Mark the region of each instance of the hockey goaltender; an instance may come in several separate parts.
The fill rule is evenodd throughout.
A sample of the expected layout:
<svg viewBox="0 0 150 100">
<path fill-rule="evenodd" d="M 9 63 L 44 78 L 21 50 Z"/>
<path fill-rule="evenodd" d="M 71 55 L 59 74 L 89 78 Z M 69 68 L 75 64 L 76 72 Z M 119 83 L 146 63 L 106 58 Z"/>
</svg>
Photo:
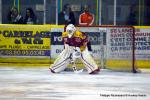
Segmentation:
<svg viewBox="0 0 150 100">
<path fill-rule="evenodd" d="M 50 67 L 51 68 L 49 68 L 52 73 L 58 73 L 62 71 L 66 68 L 69 63 L 72 63 L 74 65 L 73 69 L 76 70 L 75 63 L 74 63 L 76 59 L 81 59 L 81 60 L 84 64 L 86 69 L 89 74 L 95 74 L 99 73 L 100 69 L 92 57 L 87 49 L 88 36 L 85 33 L 81 32 L 78 30 L 76 28 L 73 24 L 69 24 L 66 28 L 66 31 L 62 33 L 62 38 L 64 43 L 64 47 L 65 47 L 63 51 L 62 51 L 58 57 Z"/>
</svg>

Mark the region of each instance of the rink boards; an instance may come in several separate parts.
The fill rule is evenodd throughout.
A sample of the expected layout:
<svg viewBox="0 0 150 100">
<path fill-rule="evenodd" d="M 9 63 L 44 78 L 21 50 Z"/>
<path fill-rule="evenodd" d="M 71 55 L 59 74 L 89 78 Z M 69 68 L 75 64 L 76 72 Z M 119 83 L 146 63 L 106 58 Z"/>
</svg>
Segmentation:
<svg viewBox="0 0 150 100">
<path fill-rule="evenodd" d="M 65 31 L 64 30 L 64 26 L 48 25 L 0 25 L 0 63 L 4 65 L 4 64 L 9 65 L 7 64 L 16 65 L 38 65 L 36 66 L 42 65 L 49 66 L 60 53 L 63 49 L 63 45 L 61 37 L 61 32 Z M 136 67 L 141 68 L 150 68 L 149 59 L 150 61 L 150 46 L 148 40 L 149 42 L 150 37 L 149 32 L 150 34 L 150 27 L 136 27 L 137 37 L 141 37 L 141 39 L 137 40 L 139 44 L 140 49 L 139 47 L 136 51 Z M 127 60 L 112 60 L 110 59 L 106 61 L 105 60 L 107 52 L 104 52 L 104 54 L 101 54 L 101 49 L 98 44 L 100 39 L 101 38 L 97 37 L 97 33 L 93 34 L 94 33 L 89 32 L 90 39 L 92 42 L 93 54 L 98 64 L 100 64 L 99 66 L 107 67 L 108 66 L 117 69 L 121 67 L 127 69 L 132 67 L 125 62 L 130 62 Z M 84 67 L 83 66 L 82 64 L 78 64 L 79 68 L 80 66 Z M 105 44 L 104 46 L 104 51 L 106 51 Z M 103 57 L 104 59 L 100 59 Z"/>
</svg>

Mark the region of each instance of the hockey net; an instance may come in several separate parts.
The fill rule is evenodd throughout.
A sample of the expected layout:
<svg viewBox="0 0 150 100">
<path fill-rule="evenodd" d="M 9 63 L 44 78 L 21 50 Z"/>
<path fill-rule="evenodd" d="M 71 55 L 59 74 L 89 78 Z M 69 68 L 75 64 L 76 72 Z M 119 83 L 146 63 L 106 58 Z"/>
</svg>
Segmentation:
<svg viewBox="0 0 150 100">
<path fill-rule="evenodd" d="M 134 27 L 126 26 L 90 26 L 82 27 L 78 26 L 77 29 L 88 34 L 91 44 L 93 52 L 94 59 L 96 60 L 100 67 L 105 68 L 117 71 L 130 71 L 135 73 L 136 71 L 135 63 L 134 38 Z"/>
</svg>

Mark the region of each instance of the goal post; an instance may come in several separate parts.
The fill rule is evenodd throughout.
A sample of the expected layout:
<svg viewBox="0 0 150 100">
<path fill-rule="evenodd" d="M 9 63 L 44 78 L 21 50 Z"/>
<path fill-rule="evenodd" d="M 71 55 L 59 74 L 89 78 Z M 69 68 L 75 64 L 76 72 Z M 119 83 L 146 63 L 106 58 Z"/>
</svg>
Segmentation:
<svg viewBox="0 0 150 100">
<path fill-rule="evenodd" d="M 88 34 L 89 38 L 89 39 L 91 42 L 92 47 L 93 51 L 94 59 L 96 59 L 100 62 L 97 63 L 103 68 L 105 68 L 117 71 L 130 71 L 134 73 L 136 73 L 135 60 L 135 39 L 134 33 L 135 35 L 135 31 L 134 27 L 130 26 L 78 26 L 77 29 Z"/>
</svg>

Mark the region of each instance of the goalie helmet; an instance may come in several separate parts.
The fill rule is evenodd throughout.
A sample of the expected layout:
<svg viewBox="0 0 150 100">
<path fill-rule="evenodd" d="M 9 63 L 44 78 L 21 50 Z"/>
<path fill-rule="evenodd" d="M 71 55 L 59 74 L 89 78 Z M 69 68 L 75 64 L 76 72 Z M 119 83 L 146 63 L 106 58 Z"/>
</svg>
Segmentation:
<svg viewBox="0 0 150 100">
<path fill-rule="evenodd" d="M 73 34 L 76 30 L 75 26 L 73 24 L 69 24 L 66 28 L 66 32 L 68 33 L 68 37 L 71 38 Z"/>
</svg>

